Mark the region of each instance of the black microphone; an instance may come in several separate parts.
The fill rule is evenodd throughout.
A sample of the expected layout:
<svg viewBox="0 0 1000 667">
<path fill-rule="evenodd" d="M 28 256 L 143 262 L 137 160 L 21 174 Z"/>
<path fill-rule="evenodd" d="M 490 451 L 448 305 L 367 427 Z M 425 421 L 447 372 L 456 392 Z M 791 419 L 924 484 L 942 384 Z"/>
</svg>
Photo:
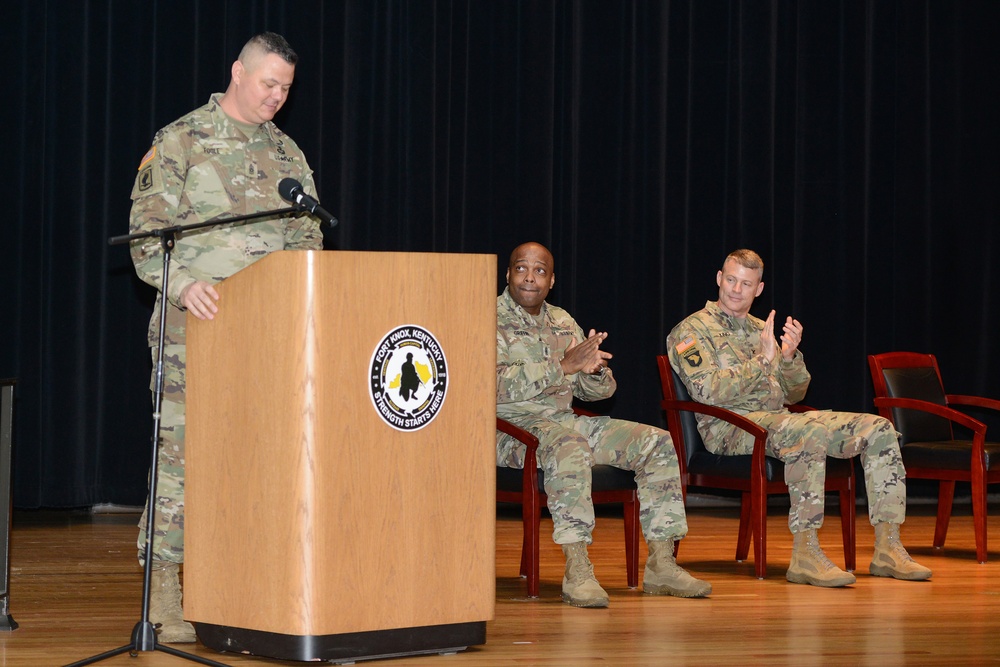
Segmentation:
<svg viewBox="0 0 1000 667">
<path fill-rule="evenodd" d="M 330 213 L 320 206 L 319 202 L 314 198 L 305 193 L 302 184 L 295 179 L 289 177 L 281 180 L 278 185 L 278 190 L 280 195 L 283 199 L 312 214 L 332 227 L 338 224 L 338 220 Z"/>
</svg>

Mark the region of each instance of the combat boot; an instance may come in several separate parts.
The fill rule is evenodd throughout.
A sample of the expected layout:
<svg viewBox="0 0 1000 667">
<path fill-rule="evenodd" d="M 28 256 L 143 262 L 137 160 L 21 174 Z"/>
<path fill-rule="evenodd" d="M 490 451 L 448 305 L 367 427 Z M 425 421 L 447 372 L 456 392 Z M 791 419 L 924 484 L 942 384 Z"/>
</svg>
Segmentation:
<svg viewBox="0 0 1000 667">
<path fill-rule="evenodd" d="M 561 546 L 566 559 L 566 568 L 562 586 L 562 599 L 574 607 L 608 607 L 610 598 L 597 581 L 594 575 L 593 566 L 589 559 L 586 542 L 580 542 Z"/>
<path fill-rule="evenodd" d="M 674 540 L 648 542 L 649 552 L 643 578 L 643 591 L 648 594 L 657 595 L 669 595 L 685 598 L 705 597 L 711 593 L 712 588 L 709 583 L 695 578 L 688 573 L 677 564 L 674 555 Z"/>
<path fill-rule="evenodd" d="M 853 584 L 857 581 L 854 575 L 839 568 L 833 564 L 820 547 L 816 530 L 808 530 L 803 532 L 794 534 L 793 550 L 789 567 L 786 573 L 786 579 L 791 583 L 809 584 L 822 587 L 840 587 Z"/>
<path fill-rule="evenodd" d="M 191 643 L 196 641 L 196 634 L 192 625 L 184 621 L 181 603 L 182 595 L 178 574 L 180 566 L 176 563 L 154 560 L 151 575 L 149 611 L 149 620 L 155 626 L 159 625 L 157 640 L 161 643 Z"/>
<path fill-rule="evenodd" d="M 909 555 L 901 543 L 899 536 L 899 524 L 883 522 L 875 524 L 875 545 L 873 557 L 869 570 L 871 575 L 914 581 L 928 579 L 933 575 L 931 570 L 915 562 Z"/>
</svg>

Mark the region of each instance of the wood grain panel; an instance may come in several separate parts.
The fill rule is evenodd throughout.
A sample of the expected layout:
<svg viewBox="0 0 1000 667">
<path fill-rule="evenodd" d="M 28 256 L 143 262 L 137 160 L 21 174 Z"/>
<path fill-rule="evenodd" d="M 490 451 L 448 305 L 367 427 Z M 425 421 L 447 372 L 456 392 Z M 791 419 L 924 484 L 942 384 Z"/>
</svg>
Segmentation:
<svg viewBox="0 0 1000 667">
<path fill-rule="evenodd" d="M 911 508 L 901 534 L 912 553 L 935 572 L 929 582 L 902 582 L 871 577 L 866 573 L 874 540 L 862 506 L 858 514 L 858 582 L 851 588 L 832 590 L 789 584 L 783 579 L 792 541 L 787 531 L 787 507 L 772 507 L 769 516 L 769 577 L 761 582 L 753 577 L 753 562 L 733 562 L 739 513 L 731 508 L 688 510 L 690 530 L 678 557 L 685 568 L 714 584 L 712 597 L 700 601 L 648 596 L 626 587 L 621 517 L 612 510 L 599 514 L 591 552 L 598 578 L 611 595 L 609 609 L 577 609 L 558 601 L 563 564 L 561 550 L 547 538 L 541 541 L 541 597 L 532 601 L 524 598 L 524 581 L 518 577 L 521 535 L 519 512 L 506 507 L 496 515 L 496 617 L 487 623 L 487 644 L 454 655 L 411 657 L 373 663 L 387 666 L 600 665 L 917 665 L 926 666 L 994 664 L 1000 660 L 997 620 L 1000 616 L 1000 553 L 991 553 L 988 564 L 976 564 L 970 505 L 958 504 L 945 550 L 930 548 L 934 527 L 933 505 Z M 15 667 L 66 664 L 128 643 L 133 626 L 139 620 L 142 580 L 134 550 L 138 515 L 91 515 L 84 512 L 15 512 L 12 542 L 11 612 L 21 627 L 12 633 L 0 633 L 0 665 Z M 302 665 L 212 651 L 199 643 L 176 647 L 230 665 Z M 173 667 L 185 661 L 156 651 L 134 659 L 124 654 L 100 664 L 114 666 Z M 838 522 L 830 520 L 821 531 L 821 542 L 831 555 L 841 550 Z M 1000 503 L 991 503 L 989 530 L 1000 531 Z M 548 538 L 552 523 L 544 518 L 541 532 Z"/>
<path fill-rule="evenodd" d="M 495 261 L 494 256 L 420 253 L 289 252 L 272 255 L 220 285 L 220 316 L 213 321 L 193 323 L 189 333 L 186 556 L 189 586 L 185 609 L 191 620 L 288 634 L 317 635 L 485 620 L 492 617 L 494 593 L 493 489 L 494 485 Z M 368 391 L 371 355 L 385 334 L 406 323 L 431 331 L 446 352 L 449 389 L 438 417 L 418 431 L 403 432 L 390 427 L 377 415 Z"/>
</svg>

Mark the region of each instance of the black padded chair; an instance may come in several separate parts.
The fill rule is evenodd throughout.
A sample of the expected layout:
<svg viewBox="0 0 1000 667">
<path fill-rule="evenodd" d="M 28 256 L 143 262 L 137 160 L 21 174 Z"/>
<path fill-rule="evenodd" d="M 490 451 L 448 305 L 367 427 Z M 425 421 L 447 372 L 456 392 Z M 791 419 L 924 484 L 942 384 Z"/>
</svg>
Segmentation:
<svg viewBox="0 0 1000 667">
<path fill-rule="evenodd" d="M 532 434 L 498 417 L 497 430 L 513 436 L 526 446 L 525 464 L 523 469 L 496 466 L 497 501 L 522 504 L 523 537 L 520 575 L 527 578 L 528 597 L 538 597 L 540 585 L 539 566 L 539 550 L 541 509 L 547 502 L 544 486 L 544 472 L 537 467 L 536 451 L 539 441 Z M 608 465 L 597 465 L 592 468 L 592 499 L 594 504 L 619 503 L 623 504 L 627 581 L 629 588 L 638 587 L 639 519 L 639 501 L 633 472 Z M 591 414 L 581 410 L 577 410 L 578 414 Z"/>
<path fill-rule="evenodd" d="M 767 496 L 773 494 L 788 494 L 788 489 L 783 477 L 784 465 L 778 460 L 765 454 L 767 430 L 734 412 L 717 407 L 692 401 L 682 381 L 672 369 L 667 355 L 658 355 L 657 360 L 664 398 L 662 405 L 679 459 L 685 495 L 688 485 L 741 491 L 740 522 L 735 560 L 744 562 L 748 555 L 751 536 L 753 540 L 756 577 L 762 580 L 766 575 L 766 534 Z M 839 493 L 845 564 L 846 570 L 856 569 L 855 510 L 855 480 L 853 460 L 827 457 L 826 490 Z M 726 421 L 752 434 L 755 442 L 752 454 L 731 456 L 714 454 L 707 450 L 697 428 L 695 413 L 708 415 Z M 802 412 L 812 409 L 801 406 L 788 406 L 790 410 Z"/>
<path fill-rule="evenodd" d="M 904 352 L 892 352 L 868 356 L 875 392 L 874 402 L 880 415 L 890 420 L 901 435 L 900 448 L 907 477 L 939 480 L 939 492 L 937 517 L 933 544 L 934 548 L 943 548 L 949 524 L 956 481 L 970 482 L 977 561 L 984 564 L 987 560 L 987 484 L 1000 482 L 1000 443 L 986 442 L 986 425 L 950 406 L 959 405 L 1000 410 L 1000 401 L 981 397 L 945 394 L 935 355 Z M 972 439 L 956 439 L 953 430 L 953 422 L 972 431 Z"/>
</svg>

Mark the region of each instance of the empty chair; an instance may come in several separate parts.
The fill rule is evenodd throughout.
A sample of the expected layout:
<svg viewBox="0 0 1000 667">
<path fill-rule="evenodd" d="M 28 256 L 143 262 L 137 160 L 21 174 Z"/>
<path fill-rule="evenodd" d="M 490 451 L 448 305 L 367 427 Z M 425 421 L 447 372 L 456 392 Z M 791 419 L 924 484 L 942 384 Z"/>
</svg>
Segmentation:
<svg viewBox="0 0 1000 667">
<path fill-rule="evenodd" d="M 981 397 L 946 394 L 935 355 L 907 352 L 892 352 L 868 356 L 875 394 L 874 402 L 880 415 L 890 420 L 901 435 L 900 448 L 907 477 L 939 480 L 939 492 L 937 518 L 933 543 L 934 548 L 943 548 L 951 514 L 956 480 L 971 483 L 973 518 L 977 560 L 984 564 L 987 559 L 987 484 L 1000 482 L 1000 443 L 986 442 L 986 425 L 950 406 L 959 405 L 1000 410 L 1000 401 Z M 952 424 L 958 424 L 972 431 L 972 439 L 956 439 Z"/>
</svg>

